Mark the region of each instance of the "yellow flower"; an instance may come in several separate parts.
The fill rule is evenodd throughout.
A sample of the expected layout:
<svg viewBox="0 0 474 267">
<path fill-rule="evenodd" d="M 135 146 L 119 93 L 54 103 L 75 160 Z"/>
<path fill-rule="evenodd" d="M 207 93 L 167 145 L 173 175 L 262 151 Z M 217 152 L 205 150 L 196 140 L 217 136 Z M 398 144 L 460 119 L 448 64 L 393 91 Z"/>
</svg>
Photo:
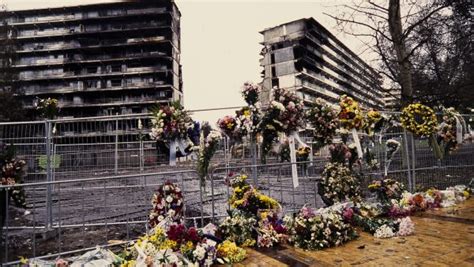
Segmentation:
<svg viewBox="0 0 474 267">
<path fill-rule="evenodd" d="M 22 256 L 20 256 L 20 264 L 28 264 L 28 259 Z"/>
<path fill-rule="evenodd" d="M 127 261 L 121 264 L 120 267 L 135 267 L 136 265 L 136 261 L 134 260 L 129 260 L 131 261 Z"/>
</svg>

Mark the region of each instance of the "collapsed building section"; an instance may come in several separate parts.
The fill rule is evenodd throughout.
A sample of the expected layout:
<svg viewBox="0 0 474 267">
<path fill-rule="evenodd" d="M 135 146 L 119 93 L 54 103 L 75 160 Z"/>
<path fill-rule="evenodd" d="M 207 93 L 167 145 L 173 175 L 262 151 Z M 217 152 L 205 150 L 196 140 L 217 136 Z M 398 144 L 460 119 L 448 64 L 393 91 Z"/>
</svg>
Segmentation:
<svg viewBox="0 0 474 267">
<path fill-rule="evenodd" d="M 337 103 L 339 96 L 345 94 L 351 96 L 366 107 L 381 109 L 384 106 L 380 75 L 320 24 L 312 18 L 304 18 L 260 31 L 264 39 L 260 63 L 263 68 L 262 74 L 263 80 L 263 100 L 268 99 L 270 90 L 275 86 L 294 90 L 308 103 L 312 102 L 319 97 L 333 103 Z"/>
</svg>

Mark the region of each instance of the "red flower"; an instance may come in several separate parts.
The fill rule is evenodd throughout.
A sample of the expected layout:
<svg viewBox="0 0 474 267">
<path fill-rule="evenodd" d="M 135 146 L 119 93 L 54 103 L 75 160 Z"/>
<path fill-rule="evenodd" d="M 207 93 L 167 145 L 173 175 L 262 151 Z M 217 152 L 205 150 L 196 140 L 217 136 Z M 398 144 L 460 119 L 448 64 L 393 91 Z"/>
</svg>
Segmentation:
<svg viewBox="0 0 474 267">
<path fill-rule="evenodd" d="M 186 241 L 193 241 L 191 242 L 196 243 L 200 241 L 200 239 L 197 229 L 193 227 L 192 227 L 188 229 L 186 237 Z"/>
</svg>

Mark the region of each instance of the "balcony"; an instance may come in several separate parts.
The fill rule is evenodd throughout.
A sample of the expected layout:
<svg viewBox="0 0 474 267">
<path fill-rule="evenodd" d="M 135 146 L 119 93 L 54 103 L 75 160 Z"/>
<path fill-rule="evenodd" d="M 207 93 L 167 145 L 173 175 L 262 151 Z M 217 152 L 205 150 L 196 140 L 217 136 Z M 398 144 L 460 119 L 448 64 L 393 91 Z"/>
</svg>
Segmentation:
<svg viewBox="0 0 474 267">
<path fill-rule="evenodd" d="M 97 14 L 97 16 L 91 15 L 87 13 L 64 14 L 58 15 L 41 16 L 22 18 L 10 18 L 8 21 L 9 24 L 13 26 L 20 26 L 34 24 L 36 25 L 41 24 L 47 24 L 56 23 L 61 24 L 67 22 L 73 22 L 86 20 L 103 19 L 132 16 L 136 16 L 152 14 L 164 14 L 169 13 L 166 8 L 147 8 L 141 9 L 120 10 L 124 12 L 116 13 L 108 12 L 105 14 Z"/>
<path fill-rule="evenodd" d="M 64 94 L 82 92 L 94 92 L 111 91 L 134 90 L 153 88 L 153 89 L 160 88 L 173 88 L 173 86 L 163 81 L 159 81 L 157 82 L 142 82 L 128 83 L 124 83 L 120 86 L 108 86 L 103 88 L 101 87 L 92 87 L 86 88 L 78 86 L 69 87 L 53 86 L 44 87 L 28 88 L 23 89 L 23 94 L 26 96 L 44 95 L 53 94 Z"/>
<path fill-rule="evenodd" d="M 54 73 L 46 74 L 42 73 L 20 74 L 19 77 L 19 81 L 24 81 L 22 82 L 29 81 L 45 80 L 54 79 L 68 79 L 72 78 L 75 79 L 88 78 L 101 77 L 120 76 L 133 75 L 139 73 L 158 73 L 173 72 L 165 66 L 160 66 L 158 67 L 150 67 L 130 68 L 126 71 L 122 72 L 96 73 L 88 73 L 83 71 L 79 74 L 72 72 Z"/>
<path fill-rule="evenodd" d="M 147 24 L 139 25 L 128 25 L 120 29 L 114 28 L 110 25 L 106 28 L 95 28 L 88 30 L 86 29 L 82 30 L 70 29 L 47 31 L 30 31 L 20 32 L 16 38 L 17 39 L 43 38 L 44 37 L 60 37 L 67 36 L 82 35 L 98 33 L 104 34 L 109 33 L 117 33 L 127 31 L 143 30 L 158 29 L 163 29 L 172 28 L 172 25 L 166 25 L 155 23 L 156 24 L 151 24 Z"/>
</svg>

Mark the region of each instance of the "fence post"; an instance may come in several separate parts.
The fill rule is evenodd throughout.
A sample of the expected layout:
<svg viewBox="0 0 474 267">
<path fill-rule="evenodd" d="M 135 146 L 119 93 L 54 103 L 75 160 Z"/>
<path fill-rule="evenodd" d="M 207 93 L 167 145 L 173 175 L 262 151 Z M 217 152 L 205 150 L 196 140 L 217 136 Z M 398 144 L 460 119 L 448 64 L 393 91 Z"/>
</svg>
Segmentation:
<svg viewBox="0 0 474 267">
<path fill-rule="evenodd" d="M 114 162 L 114 172 L 117 176 L 118 172 L 118 128 L 119 122 L 118 124 L 118 119 L 116 119 L 115 128 L 115 145 Z M 118 114 L 119 113 L 115 114 L 118 115 Z"/>
<path fill-rule="evenodd" d="M 52 153 L 51 149 L 52 145 L 52 134 L 51 121 L 45 120 L 45 125 L 46 147 L 46 177 L 47 182 L 51 182 L 53 181 L 52 170 Z M 52 206 L 52 184 L 48 184 L 47 187 L 46 211 L 47 212 L 46 216 L 47 220 L 47 228 L 50 229 L 52 225 L 53 221 Z"/>
<path fill-rule="evenodd" d="M 258 185 L 258 179 L 257 162 L 257 150 L 256 139 L 253 135 L 250 139 L 251 153 L 251 157 L 252 173 L 254 185 L 257 189 Z"/>
<path fill-rule="evenodd" d="M 403 132 L 403 138 L 402 138 L 404 145 L 405 157 L 407 167 L 408 181 L 408 188 L 410 192 L 413 192 L 411 174 L 410 163 L 410 159 L 408 142 L 407 133 L 405 129 Z"/>
<path fill-rule="evenodd" d="M 411 144 L 411 149 L 412 163 L 411 167 L 412 171 L 412 181 L 413 191 L 415 192 L 417 188 L 416 187 L 416 169 L 415 171 L 416 165 L 416 154 L 415 139 L 413 134 L 410 134 Z"/>
</svg>

